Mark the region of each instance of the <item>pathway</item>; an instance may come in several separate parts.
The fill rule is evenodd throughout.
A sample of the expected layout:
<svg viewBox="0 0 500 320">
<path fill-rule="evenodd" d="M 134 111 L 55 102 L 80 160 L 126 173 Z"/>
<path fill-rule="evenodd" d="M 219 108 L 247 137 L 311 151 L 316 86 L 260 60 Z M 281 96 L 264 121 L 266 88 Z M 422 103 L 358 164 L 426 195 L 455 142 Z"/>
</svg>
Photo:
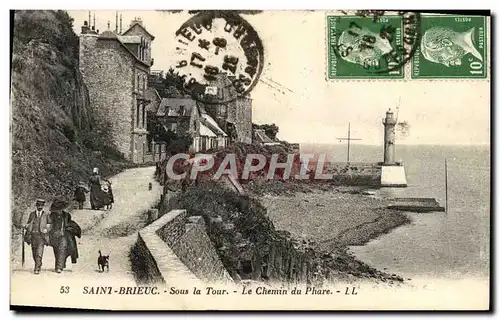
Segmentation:
<svg viewBox="0 0 500 320">
<path fill-rule="evenodd" d="M 33 273 L 33 261 L 30 247 L 26 244 L 26 262 L 23 268 L 21 264 L 21 252 L 20 247 L 15 255 L 11 267 L 11 294 L 12 304 L 18 299 L 26 300 L 26 295 L 40 296 L 40 292 L 37 293 L 37 288 L 46 288 L 52 286 L 51 290 L 59 290 L 60 286 L 74 284 L 80 292 L 84 286 L 101 285 L 113 283 L 123 286 L 135 284 L 128 256 L 130 249 L 137 237 L 137 231 L 144 219 L 144 213 L 154 205 L 160 198 L 162 189 L 159 184 L 154 178 L 154 167 L 129 169 L 109 179 L 112 183 L 115 202 L 112 209 L 105 211 L 98 211 L 85 209 L 71 211 L 72 218 L 82 227 L 83 233 L 81 238 L 77 239 L 80 259 L 72 266 L 68 257 L 67 268 L 60 274 L 54 273 L 54 258 L 52 247 L 45 247 L 42 270 L 38 276 Z M 110 271 L 103 273 L 98 272 L 97 265 L 98 250 L 110 255 Z M 150 181 L 152 185 L 152 190 L 148 189 Z M 85 207 L 91 207 L 88 203 Z"/>
</svg>

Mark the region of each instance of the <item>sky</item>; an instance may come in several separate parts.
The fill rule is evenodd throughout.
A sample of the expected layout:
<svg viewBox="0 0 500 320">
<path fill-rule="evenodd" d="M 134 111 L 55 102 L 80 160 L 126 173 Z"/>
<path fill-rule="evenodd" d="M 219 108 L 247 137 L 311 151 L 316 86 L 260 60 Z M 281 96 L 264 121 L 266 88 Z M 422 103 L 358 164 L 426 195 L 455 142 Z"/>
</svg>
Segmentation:
<svg viewBox="0 0 500 320">
<path fill-rule="evenodd" d="M 278 137 L 289 142 L 316 143 L 339 143 L 337 137 L 346 137 L 348 124 L 351 123 L 351 137 L 363 139 L 352 143 L 379 145 L 383 143 L 383 130 L 382 119 L 389 108 L 394 109 L 399 106 L 398 120 L 409 122 L 410 129 L 407 137 L 398 136 L 397 144 L 440 144 L 463 145 L 490 143 L 490 79 L 476 80 L 326 80 L 326 28 L 324 11 L 266 11 L 256 15 L 242 15 L 256 31 L 261 39 L 264 47 L 264 67 L 258 83 L 250 93 L 253 103 L 253 123 L 275 123 L 280 129 Z M 126 30 L 134 17 L 140 17 L 148 31 L 156 37 L 152 44 L 153 70 L 167 70 L 178 62 L 174 53 L 177 43 L 175 32 L 191 15 L 186 12 L 174 13 L 155 11 L 119 11 L 123 18 L 123 30 Z M 116 11 L 91 11 L 96 18 L 96 28 L 102 32 L 107 29 L 108 20 L 114 30 Z M 89 11 L 68 11 L 74 19 L 75 32 L 79 34 L 83 21 L 88 19 Z M 263 82 L 273 84 L 273 88 Z"/>
</svg>

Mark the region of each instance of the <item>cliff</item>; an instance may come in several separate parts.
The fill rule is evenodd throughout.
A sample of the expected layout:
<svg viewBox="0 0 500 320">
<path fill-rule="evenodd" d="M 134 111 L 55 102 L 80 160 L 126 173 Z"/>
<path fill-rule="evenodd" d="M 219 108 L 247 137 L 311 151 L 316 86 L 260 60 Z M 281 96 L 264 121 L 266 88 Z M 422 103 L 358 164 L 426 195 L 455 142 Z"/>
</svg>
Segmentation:
<svg viewBox="0 0 500 320">
<path fill-rule="evenodd" d="M 97 125 L 90 107 L 88 91 L 78 70 L 78 61 L 79 41 L 72 29 L 72 18 L 64 11 L 16 11 L 14 16 L 11 81 L 11 119 L 12 199 L 13 222 L 16 226 L 21 222 L 27 209 L 32 206 L 35 198 L 44 197 L 50 202 L 55 195 L 71 196 L 74 186 L 79 181 L 87 181 L 93 167 L 98 167 L 104 176 L 118 172 L 125 168 L 128 164 L 113 146 L 105 123 Z"/>
</svg>

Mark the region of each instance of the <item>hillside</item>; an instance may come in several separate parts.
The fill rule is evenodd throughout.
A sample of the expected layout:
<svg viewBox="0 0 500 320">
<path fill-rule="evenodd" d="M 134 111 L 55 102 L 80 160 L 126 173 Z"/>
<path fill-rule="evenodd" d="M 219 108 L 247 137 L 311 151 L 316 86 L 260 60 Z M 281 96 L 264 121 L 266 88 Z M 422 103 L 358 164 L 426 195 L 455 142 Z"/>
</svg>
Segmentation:
<svg viewBox="0 0 500 320">
<path fill-rule="evenodd" d="M 37 197 L 44 197 L 50 202 L 55 195 L 63 195 L 69 198 L 77 181 L 87 181 L 93 167 L 98 167 L 104 177 L 120 171 L 129 165 L 111 144 L 106 124 L 96 122 L 89 101 L 88 91 L 78 70 L 79 39 L 72 29 L 72 19 L 65 11 L 16 11 L 14 18 L 12 58 L 11 89 L 11 109 L 12 203 L 12 215 L 14 226 L 26 219 L 23 215 Z"/>
</svg>

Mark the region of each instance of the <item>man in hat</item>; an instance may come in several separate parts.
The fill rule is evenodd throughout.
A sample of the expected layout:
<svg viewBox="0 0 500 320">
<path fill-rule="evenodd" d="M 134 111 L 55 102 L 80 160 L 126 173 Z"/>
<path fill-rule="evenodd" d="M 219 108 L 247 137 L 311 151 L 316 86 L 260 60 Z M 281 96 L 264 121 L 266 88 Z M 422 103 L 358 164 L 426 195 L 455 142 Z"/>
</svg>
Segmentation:
<svg viewBox="0 0 500 320">
<path fill-rule="evenodd" d="M 25 226 L 26 232 L 25 241 L 29 244 L 31 244 L 33 258 L 35 263 L 34 270 L 34 274 L 39 274 L 41 269 L 44 249 L 44 245 L 49 245 L 49 233 L 51 230 L 52 223 L 49 213 L 43 210 L 45 200 L 41 199 L 36 199 L 36 210 L 30 213 L 27 224 Z"/>
<path fill-rule="evenodd" d="M 68 255 L 68 243 L 66 235 L 66 228 L 68 224 L 71 219 L 69 213 L 65 211 L 69 204 L 68 202 L 61 198 L 56 198 L 52 203 L 50 209 L 51 212 L 50 216 L 52 225 L 50 236 L 50 241 L 52 245 L 54 251 L 55 261 L 55 271 L 60 274 L 65 267 L 65 266 Z"/>
</svg>

